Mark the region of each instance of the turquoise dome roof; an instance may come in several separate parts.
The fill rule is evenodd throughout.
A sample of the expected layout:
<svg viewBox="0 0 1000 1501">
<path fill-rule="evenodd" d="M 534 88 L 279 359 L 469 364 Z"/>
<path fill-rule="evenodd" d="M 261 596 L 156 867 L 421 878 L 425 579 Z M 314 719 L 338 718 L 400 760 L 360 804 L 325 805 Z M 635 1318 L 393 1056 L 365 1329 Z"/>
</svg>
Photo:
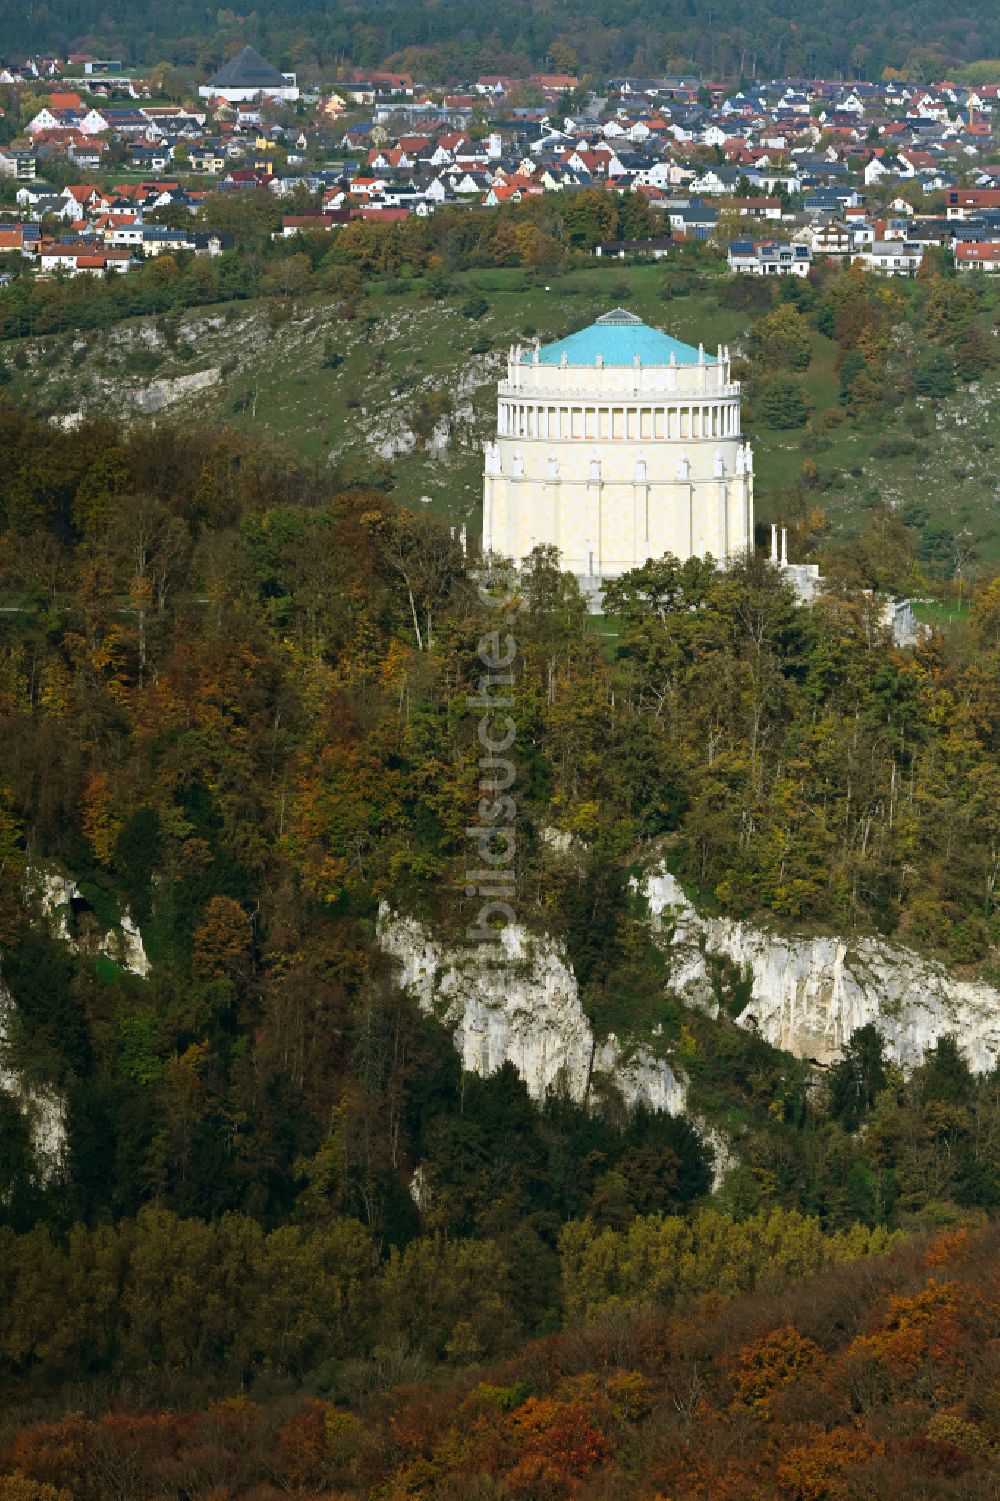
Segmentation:
<svg viewBox="0 0 1000 1501">
<path fill-rule="evenodd" d="M 600 317 L 590 326 L 538 350 L 538 363 L 559 366 L 564 360 L 568 366 L 595 366 L 599 354 L 605 366 L 633 366 L 637 355 L 642 366 L 658 366 L 699 364 L 699 350 L 646 324 L 638 317 L 622 309 L 617 309 Z M 534 350 L 521 355 L 521 363 L 533 363 Z M 715 357 L 704 354 L 705 364 L 716 364 Z"/>
</svg>

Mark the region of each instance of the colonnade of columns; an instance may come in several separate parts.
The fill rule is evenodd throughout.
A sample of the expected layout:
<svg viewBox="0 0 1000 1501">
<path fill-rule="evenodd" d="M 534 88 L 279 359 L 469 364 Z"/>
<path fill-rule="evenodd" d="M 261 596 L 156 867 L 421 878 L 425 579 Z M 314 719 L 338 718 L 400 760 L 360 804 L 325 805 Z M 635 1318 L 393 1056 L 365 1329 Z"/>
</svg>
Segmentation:
<svg viewBox="0 0 1000 1501">
<path fill-rule="evenodd" d="M 584 402 L 560 405 L 508 399 L 500 401 L 498 413 L 498 436 L 560 440 L 660 440 L 737 438 L 740 432 L 740 409 L 738 401 L 690 401 L 668 406 L 653 406 L 616 403 L 593 405 Z"/>
</svg>

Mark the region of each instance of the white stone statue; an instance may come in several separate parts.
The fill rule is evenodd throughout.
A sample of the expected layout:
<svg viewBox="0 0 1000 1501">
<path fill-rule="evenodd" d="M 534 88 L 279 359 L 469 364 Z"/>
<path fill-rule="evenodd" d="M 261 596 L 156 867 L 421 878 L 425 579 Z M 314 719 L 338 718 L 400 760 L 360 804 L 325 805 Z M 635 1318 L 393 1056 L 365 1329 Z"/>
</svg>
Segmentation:
<svg viewBox="0 0 1000 1501">
<path fill-rule="evenodd" d="M 524 471 L 523 455 L 519 449 L 514 451 L 513 460 L 513 473 L 514 477 L 523 477 Z"/>
<path fill-rule="evenodd" d="M 591 456 L 589 463 L 589 478 L 591 483 L 597 483 L 601 480 L 600 461 L 596 454 Z"/>
<path fill-rule="evenodd" d="M 636 461 L 635 484 L 645 484 L 647 476 L 645 455 L 641 453 L 637 457 Z"/>
<path fill-rule="evenodd" d="M 719 478 L 723 478 L 725 473 L 723 456 L 721 448 L 716 448 L 714 456 L 714 477 Z"/>
<path fill-rule="evenodd" d="M 677 480 L 686 481 L 690 478 L 690 462 L 686 454 L 681 454 L 678 461 L 677 472 Z"/>
<path fill-rule="evenodd" d="M 554 455 L 550 455 L 547 460 L 547 481 L 551 483 L 557 481 L 559 477 L 558 461 Z"/>
</svg>

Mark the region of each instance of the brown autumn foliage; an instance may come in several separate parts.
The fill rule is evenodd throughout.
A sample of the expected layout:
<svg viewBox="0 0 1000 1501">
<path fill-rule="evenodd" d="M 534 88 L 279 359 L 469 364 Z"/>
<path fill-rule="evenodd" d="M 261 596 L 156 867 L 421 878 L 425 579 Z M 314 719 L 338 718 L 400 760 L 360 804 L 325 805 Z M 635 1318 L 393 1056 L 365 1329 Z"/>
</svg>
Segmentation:
<svg viewBox="0 0 1000 1501">
<path fill-rule="evenodd" d="M 910 1239 L 882 1257 L 851 1263 L 768 1296 L 706 1297 L 671 1315 L 653 1310 L 537 1340 L 505 1363 L 383 1391 L 351 1407 L 321 1399 L 226 1400 L 198 1412 L 75 1414 L 23 1426 L 9 1418 L 0 1445 L 1 1501 L 102 1501 L 114 1497 L 215 1501 L 268 1501 L 281 1495 L 356 1501 L 401 1501 L 405 1498 L 530 1498 L 534 1501 L 765 1501 L 863 1501 L 902 1496 L 962 1501 L 994 1495 L 1000 1446 L 1000 1291 L 996 1276 L 1000 1228 L 992 1226 Z"/>
</svg>

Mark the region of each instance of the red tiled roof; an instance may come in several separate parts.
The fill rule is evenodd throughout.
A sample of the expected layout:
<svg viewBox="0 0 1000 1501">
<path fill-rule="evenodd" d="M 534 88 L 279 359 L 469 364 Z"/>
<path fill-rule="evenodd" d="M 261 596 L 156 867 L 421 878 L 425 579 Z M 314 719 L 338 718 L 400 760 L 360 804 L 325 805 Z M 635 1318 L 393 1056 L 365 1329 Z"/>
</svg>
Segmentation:
<svg viewBox="0 0 1000 1501">
<path fill-rule="evenodd" d="M 975 263 L 981 261 L 1000 262 L 1000 242 L 964 243 L 960 242 L 955 245 L 955 261 L 966 261 Z"/>
</svg>

